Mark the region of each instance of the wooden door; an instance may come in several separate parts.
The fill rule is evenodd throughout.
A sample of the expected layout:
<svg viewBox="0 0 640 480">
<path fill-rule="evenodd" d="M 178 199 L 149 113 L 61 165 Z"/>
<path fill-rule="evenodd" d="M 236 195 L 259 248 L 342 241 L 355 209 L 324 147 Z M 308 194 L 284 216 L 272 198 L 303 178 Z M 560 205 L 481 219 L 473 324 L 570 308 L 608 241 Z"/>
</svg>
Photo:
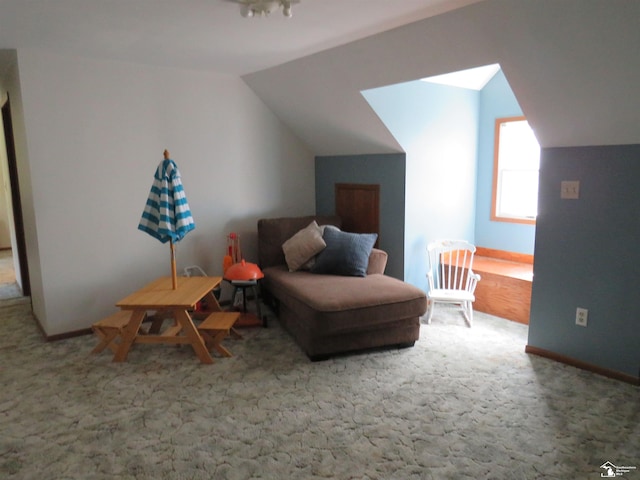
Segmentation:
<svg viewBox="0 0 640 480">
<path fill-rule="evenodd" d="M 377 233 L 379 236 L 379 185 L 359 184 L 351 184 L 337 183 L 335 186 L 335 209 L 336 215 L 340 216 L 342 220 L 342 230 L 357 233 Z M 379 237 L 375 245 L 378 246 Z"/>
</svg>

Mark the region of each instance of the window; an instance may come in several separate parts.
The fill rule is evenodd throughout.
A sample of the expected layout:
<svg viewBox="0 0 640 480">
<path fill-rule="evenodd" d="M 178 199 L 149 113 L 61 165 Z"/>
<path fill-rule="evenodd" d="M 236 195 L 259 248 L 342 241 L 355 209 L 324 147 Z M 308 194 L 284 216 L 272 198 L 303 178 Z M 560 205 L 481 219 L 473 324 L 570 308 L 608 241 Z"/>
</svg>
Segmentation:
<svg viewBox="0 0 640 480">
<path fill-rule="evenodd" d="M 527 121 L 524 117 L 496 118 L 495 127 L 493 193 L 491 220 L 518 223 L 534 224 L 537 213 L 538 181 L 540 154 L 540 148 L 534 134 Z"/>
</svg>

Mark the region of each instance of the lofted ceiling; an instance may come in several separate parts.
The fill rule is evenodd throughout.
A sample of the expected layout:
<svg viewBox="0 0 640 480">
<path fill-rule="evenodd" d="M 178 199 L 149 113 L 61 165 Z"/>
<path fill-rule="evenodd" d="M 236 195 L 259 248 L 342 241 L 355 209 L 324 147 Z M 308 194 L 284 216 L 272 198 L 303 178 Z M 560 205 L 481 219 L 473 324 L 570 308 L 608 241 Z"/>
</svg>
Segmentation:
<svg viewBox="0 0 640 480">
<path fill-rule="evenodd" d="M 212 71 L 239 76 L 286 125 L 317 155 L 399 152 L 403 150 L 359 92 L 364 90 L 499 63 L 542 147 L 626 144 L 640 142 L 640 98 L 637 94 L 640 72 L 637 54 L 640 44 L 640 1 L 632 0 L 302 0 L 294 5 L 293 18 L 287 19 L 278 11 L 265 18 L 242 18 L 237 0 L 0 0 L 0 73 L 15 57 L 14 49 L 34 47 L 67 54 L 161 66 Z"/>
<path fill-rule="evenodd" d="M 636 0 L 486 0 L 421 20 L 269 69 L 243 76 L 245 81 L 271 109 L 305 141 L 316 155 L 327 155 L 399 152 L 401 148 L 360 93 L 368 89 L 426 78 L 486 65 L 499 64 L 542 147 L 631 144 L 640 143 L 640 98 L 637 87 L 640 83 L 640 64 L 637 60 L 640 43 L 640 2 Z M 427 104 L 415 108 L 429 108 Z"/>
<path fill-rule="evenodd" d="M 278 11 L 267 17 L 243 18 L 240 14 L 240 4 L 235 0 L 1 0 L 0 5 L 0 50 L 30 47 L 44 48 L 69 54 L 183 68 L 211 70 L 223 73 L 242 75 L 261 70 L 479 1 L 474 0 L 302 0 L 293 6 L 293 18 L 287 19 Z"/>
</svg>

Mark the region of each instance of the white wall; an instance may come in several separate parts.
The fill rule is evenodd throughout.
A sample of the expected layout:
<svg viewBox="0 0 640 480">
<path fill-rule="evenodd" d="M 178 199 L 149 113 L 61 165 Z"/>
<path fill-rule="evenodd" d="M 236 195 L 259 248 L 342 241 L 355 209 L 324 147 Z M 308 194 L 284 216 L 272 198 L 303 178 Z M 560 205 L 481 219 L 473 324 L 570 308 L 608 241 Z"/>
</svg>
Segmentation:
<svg viewBox="0 0 640 480">
<path fill-rule="evenodd" d="M 256 261 L 256 220 L 264 216 L 314 213 L 314 159 L 306 146 L 290 133 L 239 78 L 210 73 L 170 69 L 58 55 L 41 50 L 18 50 L 18 60 L 29 158 L 18 159 L 29 164 L 34 217 L 28 232 L 37 232 L 37 251 L 29 250 L 27 254 L 39 257 L 41 283 L 33 295 L 34 309 L 48 336 L 84 328 L 114 309 L 115 301 L 160 275 L 169 275 L 169 248 L 136 228 L 157 166 L 166 147 L 180 168 L 187 197 L 197 226 L 177 247 L 178 269 L 196 263 L 211 275 L 220 274 L 227 232 L 239 231 L 248 261 Z"/>
</svg>

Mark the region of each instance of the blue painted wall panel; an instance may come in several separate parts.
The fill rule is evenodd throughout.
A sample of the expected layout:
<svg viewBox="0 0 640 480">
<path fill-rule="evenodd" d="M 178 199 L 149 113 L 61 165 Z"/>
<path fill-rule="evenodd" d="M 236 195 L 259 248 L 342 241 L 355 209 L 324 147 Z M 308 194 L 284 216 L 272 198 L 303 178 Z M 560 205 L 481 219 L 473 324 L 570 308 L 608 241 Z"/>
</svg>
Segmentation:
<svg viewBox="0 0 640 480">
<path fill-rule="evenodd" d="M 478 246 L 495 249 L 530 254 L 534 253 L 535 226 L 530 225 L 491 221 L 491 215 L 494 151 L 494 141 L 495 119 L 499 118 L 524 115 L 513 93 L 503 72 L 499 71 L 483 89 L 480 94 L 479 136 L 478 147 L 478 168 L 475 227 L 475 241 Z"/>
<path fill-rule="evenodd" d="M 555 353 L 637 377 L 640 367 L 640 298 L 638 294 L 640 258 L 640 196 L 637 181 L 640 176 L 640 145 L 558 148 L 542 150 L 538 219 L 536 227 L 489 222 L 493 157 L 493 127 L 495 117 L 519 115 L 520 111 L 504 77 L 500 73 L 477 98 L 475 108 L 473 96 L 458 95 L 457 89 L 415 82 L 363 92 L 367 99 L 407 152 L 406 159 L 383 156 L 321 157 L 316 160 L 316 200 L 318 213 L 333 213 L 333 186 L 335 182 L 381 183 L 384 207 L 383 224 L 394 232 L 383 237 L 395 243 L 380 245 L 389 251 L 392 275 L 424 288 L 425 266 L 424 249 L 429 238 L 440 236 L 457 236 L 470 238 L 481 246 L 535 254 L 533 293 L 528 344 Z M 560 200 L 561 180 L 580 180 L 580 200 Z M 574 325 L 576 306 L 589 309 L 589 325 L 585 328 Z M 469 156 L 466 146 L 473 138 L 476 142 L 477 152 Z M 473 200 L 458 197 L 465 191 L 474 191 Z M 457 122 L 464 126 L 469 136 L 451 126 Z M 387 204 L 388 189 L 392 190 L 392 205 Z"/>
<path fill-rule="evenodd" d="M 417 81 L 365 91 L 363 95 L 406 151 L 406 198 L 404 234 L 405 240 L 404 280 L 426 290 L 426 274 L 427 267 L 426 244 L 438 238 L 463 238 L 473 242 L 475 215 L 476 156 L 479 95 L 477 91 Z"/>
<path fill-rule="evenodd" d="M 318 215 L 335 214 L 335 183 L 380 184 L 380 228 L 379 247 L 387 252 L 389 256 L 385 273 L 399 279 L 403 279 L 404 239 L 404 227 L 405 219 L 404 212 L 405 182 L 405 154 L 393 154 L 329 156 L 316 157 L 315 167 L 316 189 L 316 211 Z"/>
<path fill-rule="evenodd" d="M 640 145 L 556 148 L 543 150 L 540 175 L 539 214 L 537 225 L 531 316 L 528 344 L 589 363 L 638 377 L 640 367 L 640 297 L 638 293 L 640 258 L 640 195 L 637 180 L 640 176 Z M 580 180 L 580 198 L 576 200 L 560 200 L 560 186 L 562 180 Z M 589 309 L 588 325 L 585 329 L 575 325 L 576 306 Z"/>
</svg>

